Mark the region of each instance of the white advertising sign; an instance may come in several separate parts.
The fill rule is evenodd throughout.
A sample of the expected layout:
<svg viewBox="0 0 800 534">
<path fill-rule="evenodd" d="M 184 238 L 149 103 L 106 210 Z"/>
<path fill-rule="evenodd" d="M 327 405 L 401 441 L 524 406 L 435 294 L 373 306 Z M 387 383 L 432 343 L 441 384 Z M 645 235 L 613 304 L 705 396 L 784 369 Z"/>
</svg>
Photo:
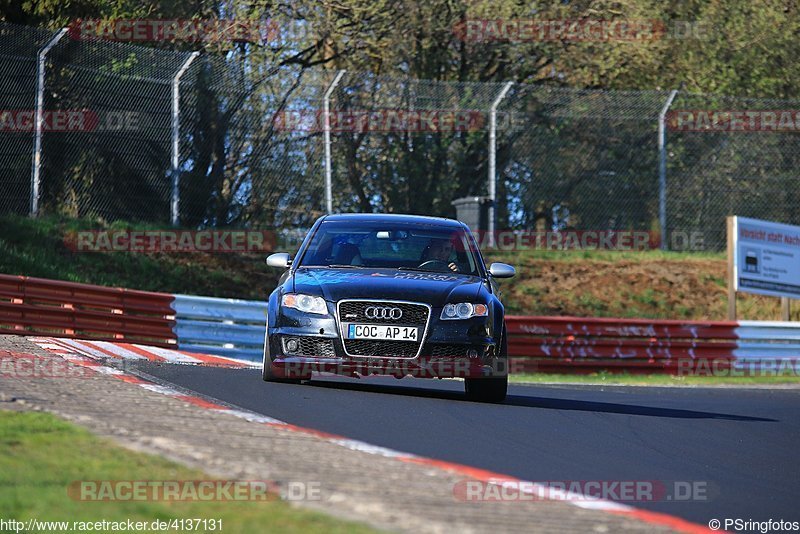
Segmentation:
<svg viewBox="0 0 800 534">
<path fill-rule="evenodd" d="M 733 217 L 733 227 L 735 287 L 736 291 L 783 297 L 800 298 L 800 227 L 760 220 L 741 217 Z"/>
</svg>

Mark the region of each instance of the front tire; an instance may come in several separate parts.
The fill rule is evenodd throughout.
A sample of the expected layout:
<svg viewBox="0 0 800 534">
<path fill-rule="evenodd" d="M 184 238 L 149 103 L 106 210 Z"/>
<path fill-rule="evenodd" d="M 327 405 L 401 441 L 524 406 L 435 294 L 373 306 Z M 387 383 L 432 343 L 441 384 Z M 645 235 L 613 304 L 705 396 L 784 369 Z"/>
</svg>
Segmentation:
<svg viewBox="0 0 800 534">
<path fill-rule="evenodd" d="M 503 402 L 507 395 L 508 381 L 507 364 L 508 360 L 506 331 L 504 326 L 501 341 L 500 359 L 504 367 L 503 372 L 503 376 L 487 378 L 465 378 L 465 389 L 466 397 L 470 400 L 481 402 L 498 403 Z"/>
<path fill-rule="evenodd" d="M 262 379 L 266 382 L 278 383 L 297 384 L 301 383 L 302 379 L 298 379 L 279 377 L 272 371 L 271 366 L 267 366 L 266 369 L 262 367 Z"/>
<path fill-rule="evenodd" d="M 465 381 L 465 390 L 467 399 L 480 402 L 499 403 L 504 401 L 507 395 L 508 377 L 483 378 L 467 378 Z"/>
<path fill-rule="evenodd" d="M 302 379 L 294 378 L 287 378 L 276 374 L 271 364 L 271 359 L 265 349 L 264 360 L 262 366 L 262 378 L 265 382 L 299 384 L 300 384 Z"/>
</svg>

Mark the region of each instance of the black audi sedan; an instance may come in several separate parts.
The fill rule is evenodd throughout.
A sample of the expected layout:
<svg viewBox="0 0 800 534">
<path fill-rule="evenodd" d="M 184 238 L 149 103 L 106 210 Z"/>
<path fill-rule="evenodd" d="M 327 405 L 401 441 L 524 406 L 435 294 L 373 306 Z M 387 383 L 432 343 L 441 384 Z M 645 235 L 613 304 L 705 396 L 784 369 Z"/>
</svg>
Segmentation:
<svg viewBox="0 0 800 534">
<path fill-rule="evenodd" d="M 316 221 L 293 258 L 287 253 L 275 253 L 266 258 L 269 266 L 286 269 L 269 298 L 262 376 L 265 381 L 297 382 L 311 378 L 312 372 L 328 372 L 348 376 L 391 375 L 396 377 L 463 378 L 468 399 L 499 403 L 506 396 L 508 378 L 507 343 L 504 314 L 496 279 L 514 277 L 514 267 L 497 262 L 486 268 L 479 249 L 467 226 L 459 221 L 432 217 L 382 214 L 341 214 L 324 216 Z"/>
</svg>

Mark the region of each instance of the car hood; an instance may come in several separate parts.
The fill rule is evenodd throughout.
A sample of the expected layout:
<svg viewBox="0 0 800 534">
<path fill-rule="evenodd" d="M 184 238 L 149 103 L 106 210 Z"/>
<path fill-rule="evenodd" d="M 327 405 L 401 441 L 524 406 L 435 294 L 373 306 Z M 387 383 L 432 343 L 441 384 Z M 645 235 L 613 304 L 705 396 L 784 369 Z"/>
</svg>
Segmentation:
<svg viewBox="0 0 800 534">
<path fill-rule="evenodd" d="M 299 268 L 293 275 L 293 292 L 320 295 L 329 301 L 353 298 L 399 300 L 421 302 L 440 307 L 448 302 L 475 301 L 482 289 L 482 281 L 479 277 L 466 275 L 444 273 L 404 271 L 398 271 L 393 269 Z"/>
</svg>

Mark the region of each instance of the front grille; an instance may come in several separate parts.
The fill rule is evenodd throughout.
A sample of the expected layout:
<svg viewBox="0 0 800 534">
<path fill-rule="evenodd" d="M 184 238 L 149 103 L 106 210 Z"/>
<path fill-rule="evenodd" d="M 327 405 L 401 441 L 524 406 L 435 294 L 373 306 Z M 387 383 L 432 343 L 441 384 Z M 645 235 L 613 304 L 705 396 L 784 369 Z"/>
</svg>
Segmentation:
<svg viewBox="0 0 800 534">
<path fill-rule="evenodd" d="M 282 340 L 283 344 L 283 350 L 285 355 L 310 357 L 321 357 L 332 358 L 336 357 L 333 340 L 323 338 L 304 336 L 283 336 Z M 293 352 L 287 351 L 287 341 L 292 340 L 297 341 L 299 346 L 297 350 Z"/>
<path fill-rule="evenodd" d="M 367 340 L 345 340 L 345 346 L 349 354 L 357 356 L 371 356 L 389 358 L 412 358 L 416 356 L 419 346 L 417 342 L 399 341 Z"/>
<path fill-rule="evenodd" d="M 339 304 L 339 315 L 340 321 L 348 323 L 353 322 L 371 324 L 391 324 L 414 325 L 423 326 L 427 324 L 429 312 L 429 308 L 425 305 L 419 304 L 385 302 L 363 301 L 346 301 Z M 383 319 L 371 319 L 366 317 L 365 312 L 366 308 L 371 306 L 398 308 L 403 312 L 402 316 L 399 320 Z"/>
<path fill-rule="evenodd" d="M 427 344 L 423 350 L 422 354 L 426 356 L 437 357 L 464 357 L 468 356 L 468 350 L 473 347 L 468 345 L 450 344 Z"/>
<path fill-rule="evenodd" d="M 344 348 L 347 354 L 351 356 L 393 358 L 415 358 L 418 353 L 427 329 L 430 312 L 430 308 L 424 304 L 410 303 L 402 303 L 387 301 L 364 301 L 343 301 L 338 304 L 340 327 L 342 323 L 379 324 L 391 324 L 413 326 L 417 326 L 421 328 L 419 341 L 358 340 L 343 339 Z M 396 320 L 388 319 L 370 319 L 365 316 L 365 309 L 370 306 L 398 308 L 403 312 L 402 317 Z"/>
</svg>

